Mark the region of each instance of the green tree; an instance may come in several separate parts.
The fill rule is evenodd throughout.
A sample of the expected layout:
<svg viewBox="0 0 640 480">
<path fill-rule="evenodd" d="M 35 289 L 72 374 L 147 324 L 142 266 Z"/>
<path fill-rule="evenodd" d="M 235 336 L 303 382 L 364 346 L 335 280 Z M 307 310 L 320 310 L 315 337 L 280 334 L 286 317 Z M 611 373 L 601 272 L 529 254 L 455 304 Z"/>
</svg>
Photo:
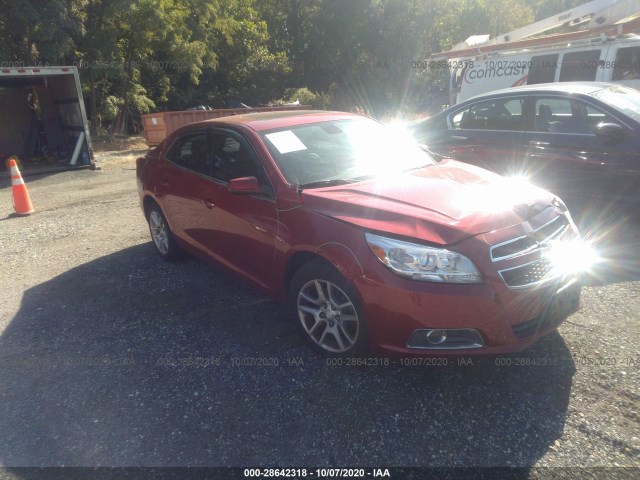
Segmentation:
<svg viewBox="0 0 640 480">
<path fill-rule="evenodd" d="M 217 19 L 209 25 L 213 38 L 209 47 L 217 52 L 218 68 L 209 70 L 206 81 L 213 94 L 211 100 L 219 104 L 230 98 L 237 98 L 249 103 L 259 103 L 281 96 L 286 86 L 284 82 L 291 70 L 286 51 L 275 52 L 270 49 L 269 34 L 266 22 L 262 20 L 252 0 L 227 0 Z"/>
<path fill-rule="evenodd" d="M 78 43 L 84 46 L 81 55 L 83 79 L 87 87 L 94 126 L 100 125 L 100 119 L 111 122 L 111 132 L 116 133 L 127 131 L 129 119 L 159 106 L 179 109 L 198 104 L 221 104 L 231 95 L 258 101 L 280 96 L 286 86 L 281 81 L 288 73 L 288 62 L 285 52 L 273 53 L 268 48 L 268 31 L 265 22 L 260 19 L 250 0 L 139 0 L 132 2 L 121 0 L 88 0 L 85 10 L 84 20 L 87 27 L 84 37 Z"/>
<path fill-rule="evenodd" d="M 82 5 L 82 0 L 48 0 L 44 2 L 37 0 L 0 0 L 0 61 L 23 62 L 30 65 L 37 64 L 57 64 L 67 55 L 71 54 L 75 50 L 74 38 L 82 27 L 80 12 Z"/>
<path fill-rule="evenodd" d="M 92 116 L 95 125 L 99 109 L 103 118 L 112 122 L 111 129 L 112 133 L 126 132 L 130 113 L 138 114 L 147 112 L 156 106 L 156 100 L 165 101 L 170 85 L 170 78 L 176 69 L 184 71 L 192 82 L 197 82 L 201 74 L 204 61 L 208 58 L 206 43 L 193 37 L 194 29 L 187 22 L 193 11 L 187 2 L 178 3 L 170 0 L 88 0 L 83 17 L 88 28 L 79 43 L 84 47 L 81 56 L 83 79 L 90 85 L 89 92 Z M 154 82 L 147 89 L 147 82 L 153 78 Z M 102 89 L 102 95 L 98 91 L 98 86 Z"/>
</svg>

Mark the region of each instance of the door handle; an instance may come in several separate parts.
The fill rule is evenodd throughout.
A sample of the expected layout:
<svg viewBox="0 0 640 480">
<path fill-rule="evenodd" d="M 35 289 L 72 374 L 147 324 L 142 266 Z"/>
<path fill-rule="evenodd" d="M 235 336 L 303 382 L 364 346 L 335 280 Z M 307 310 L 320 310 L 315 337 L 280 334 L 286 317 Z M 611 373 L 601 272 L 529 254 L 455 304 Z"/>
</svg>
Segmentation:
<svg viewBox="0 0 640 480">
<path fill-rule="evenodd" d="M 535 141 L 531 140 L 533 141 L 528 141 L 528 145 L 531 146 L 549 146 L 550 144 L 549 142 Z"/>
<path fill-rule="evenodd" d="M 203 201 L 205 205 L 208 209 L 211 209 L 215 207 L 215 205 L 212 200 L 207 199 L 203 200 Z"/>
<path fill-rule="evenodd" d="M 160 183 L 161 186 L 166 187 L 170 186 L 170 184 L 166 179 L 162 179 L 162 181 Z"/>
<path fill-rule="evenodd" d="M 455 140 L 468 140 L 468 137 L 463 136 L 453 135 L 451 138 Z"/>
</svg>

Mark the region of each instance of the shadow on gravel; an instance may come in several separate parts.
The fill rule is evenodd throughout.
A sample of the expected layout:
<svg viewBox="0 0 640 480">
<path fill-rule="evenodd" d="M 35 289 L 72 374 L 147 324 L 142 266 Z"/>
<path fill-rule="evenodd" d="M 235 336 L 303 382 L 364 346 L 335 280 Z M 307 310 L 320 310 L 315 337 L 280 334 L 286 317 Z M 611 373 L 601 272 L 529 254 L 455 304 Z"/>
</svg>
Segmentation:
<svg viewBox="0 0 640 480">
<path fill-rule="evenodd" d="M 8 467 L 61 465 L 70 466 L 418 466 L 533 465 L 562 436 L 575 366 L 562 338 L 554 333 L 520 356 L 466 360 L 463 365 L 452 359 L 438 366 L 335 366 L 309 351 L 286 319 L 284 309 L 224 272 L 192 259 L 171 265 L 158 259 L 149 243 L 114 253 L 78 267 L 25 292 L 20 308 L 0 339 L 0 463 Z"/>
</svg>

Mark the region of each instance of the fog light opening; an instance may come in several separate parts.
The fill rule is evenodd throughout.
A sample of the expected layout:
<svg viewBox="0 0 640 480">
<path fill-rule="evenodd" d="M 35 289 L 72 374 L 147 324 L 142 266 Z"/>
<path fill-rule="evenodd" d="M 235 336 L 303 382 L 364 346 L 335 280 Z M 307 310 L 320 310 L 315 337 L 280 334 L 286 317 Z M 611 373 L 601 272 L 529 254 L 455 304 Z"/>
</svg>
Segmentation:
<svg viewBox="0 0 640 480">
<path fill-rule="evenodd" d="M 407 341 L 407 348 L 413 349 L 434 350 L 453 350 L 482 348 L 485 343 L 480 333 L 474 329 L 454 329 L 428 328 L 414 330 Z"/>
<path fill-rule="evenodd" d="M 446 330 L 431 330 L 426 333 L 427 340 L 430 344 L 434 345 L 438 345 L 444 343 L 447 338 L 447 334 Z"/>
</svg>

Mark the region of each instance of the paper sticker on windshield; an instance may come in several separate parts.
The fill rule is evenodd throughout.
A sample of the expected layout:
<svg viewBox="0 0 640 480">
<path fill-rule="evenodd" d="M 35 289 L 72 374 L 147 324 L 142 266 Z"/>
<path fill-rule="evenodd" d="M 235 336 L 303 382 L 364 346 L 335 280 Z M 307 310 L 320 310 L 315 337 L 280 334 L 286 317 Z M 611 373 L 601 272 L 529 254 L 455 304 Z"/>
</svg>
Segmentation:
<svg viewBox="0 0 640 480">
<path fill-rule="evenodd" d="M 265 135 L 269 140 L 277 149 L 282 154 L 308 149 L 297 136 L 291 131 L 289 130 Z"/>
</svg>

